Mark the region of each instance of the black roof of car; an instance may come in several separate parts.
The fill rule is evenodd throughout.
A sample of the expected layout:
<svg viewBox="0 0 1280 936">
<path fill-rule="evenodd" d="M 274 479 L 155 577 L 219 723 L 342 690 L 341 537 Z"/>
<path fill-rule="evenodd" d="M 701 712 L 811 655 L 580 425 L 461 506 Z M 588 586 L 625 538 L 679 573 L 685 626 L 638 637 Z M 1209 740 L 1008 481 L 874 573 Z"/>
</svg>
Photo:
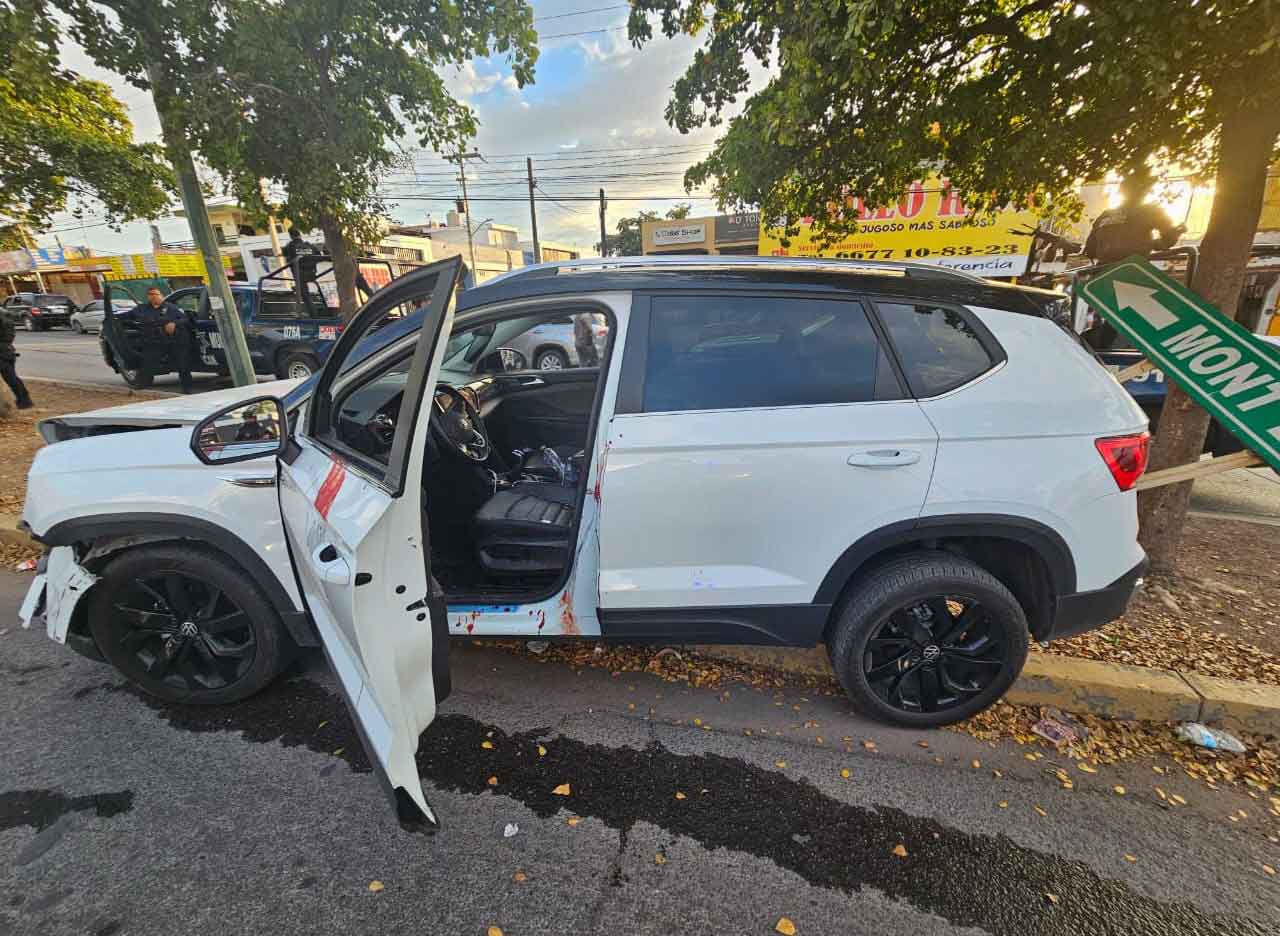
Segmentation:
<svg viewBox="0 0 1280 936">
<path fill-rule="evenodd" d="M 460 293 L 457 308 L 459 312 L 494 303 L 544 295 L 597 293 L 610 291 L 701 290 L 743 290 L 843 294 L 856 293 L 967 304 L 1001 309 L 1023 314 L 1044 315 L 1044 302 L 1065 299 L 1062 293 L 989 281 L 960 271 L 928 264 L 788 258 L 711 256 L 668 257 L 643 256 L 533 265 L 513 270 Z"/>
</svg>

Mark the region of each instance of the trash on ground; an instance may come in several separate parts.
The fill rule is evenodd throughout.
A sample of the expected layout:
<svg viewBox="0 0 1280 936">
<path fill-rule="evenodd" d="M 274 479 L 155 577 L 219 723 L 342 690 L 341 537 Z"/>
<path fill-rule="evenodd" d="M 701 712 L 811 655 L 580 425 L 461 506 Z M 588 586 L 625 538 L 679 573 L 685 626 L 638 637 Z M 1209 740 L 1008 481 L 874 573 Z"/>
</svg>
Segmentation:
<svg viewBox="0 0 1280 936">
<path fill-rule="evenodd" d="M 1031 727 L 1033 733 L 1055 745 L 1077 743 L 1087 737 L 1088 732 L 1086 728 L 1056 709 L 1048 708 L 1042 710 L 1042 718 Z"/>
<path fill-rule="evenodd" d="M 1190 722 L 1185 722 L 1176 729 L 1177 736 L 1191 743 L 1210 750 L 1222 750 L 1227 752 L 1240 754 L 1248 752 L 1246 746 L 1238 739 L 1227 732 L 1211 728 L 1200 723 Z"/>
<path fill-rule="evenodd" d="M 518 823 L 510 822 L 504 826 L 503 833 L 504 838 L 510 838 L 518 834 L 519 830 Z"/>
<path fill-rule="evenodd" d="M 542 654 L 549 648 L 549 641 L 545 640 L 530 640 L 526 642 L 526 648 L 530 653 L 537 654 Z"/>
<path fill-rule="evenodd" d="M 37 561 L 34 557 L 18 562 L 13 569 L 17 572 L 34 572 L 37 567 Z"/>
</svg>

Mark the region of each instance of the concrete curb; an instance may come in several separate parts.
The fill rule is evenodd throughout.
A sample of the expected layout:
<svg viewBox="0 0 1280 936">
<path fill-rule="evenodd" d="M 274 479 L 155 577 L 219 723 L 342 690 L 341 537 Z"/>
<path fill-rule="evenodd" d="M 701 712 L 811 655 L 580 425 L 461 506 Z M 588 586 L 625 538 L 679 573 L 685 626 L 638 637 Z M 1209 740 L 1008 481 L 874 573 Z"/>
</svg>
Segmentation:
<svg viewBox="0 0 1280 936">
<path fill-rule="evenodd" d="M 19 516 L 0 513 L 0 542 L 16 545 L 37 545 L 33 539 L 26 533 L 18 528 Z"/>
<path fill-rule="evenodd" d="M 1006 697 L 1013 704 L 1054 706 L 1065 711 L 1125 720 L 1164 721 L 1199 721 L 1237 731 L 1280 737 L 1280 687 L 1153 668 L 1131 666 L 1045 653 L 1031 653 L 1023 672 Z M 834 678 L 824 646 L 805 648 L 752 647 L 700 645 L 692 649 L 710 657 L 806 675 Z"/>
</svg>

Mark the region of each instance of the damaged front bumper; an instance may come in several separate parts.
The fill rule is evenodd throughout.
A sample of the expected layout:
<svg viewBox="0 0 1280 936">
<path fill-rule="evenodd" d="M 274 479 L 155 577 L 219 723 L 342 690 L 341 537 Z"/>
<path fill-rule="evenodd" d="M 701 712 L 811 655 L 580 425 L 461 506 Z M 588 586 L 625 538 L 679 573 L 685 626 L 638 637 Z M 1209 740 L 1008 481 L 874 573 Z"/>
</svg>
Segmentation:
<svg viewBox="0 0 1280 936">
<path fill-rule="evenodd" d="M 43 618 L 48 637 L 59 644 L 68 644 L 68 632 L 72 618 L 79 604 L 99 578 L 78 563 L 73 546 L 60 546 L 52 549 L 40 560 L 35 578 L 19 610 L 19 620 L 24 628 L 30 628 L 34 621 Z M 86 637 L 69 642 L 71 646 L 79 652 L 96 659 L 102 658 L 91 638 Z"/>
</svg>

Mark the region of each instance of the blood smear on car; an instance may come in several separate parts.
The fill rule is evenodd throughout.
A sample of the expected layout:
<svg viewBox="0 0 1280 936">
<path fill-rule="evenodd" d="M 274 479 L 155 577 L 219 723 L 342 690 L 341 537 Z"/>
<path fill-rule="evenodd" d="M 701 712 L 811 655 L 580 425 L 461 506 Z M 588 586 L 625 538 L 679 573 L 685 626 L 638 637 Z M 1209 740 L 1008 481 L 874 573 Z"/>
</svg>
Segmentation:
<svg viewBox="0 0 1280 936">
<path fill-rule="evenodd" d="M 343 484 L 346 474 L 345 465 L 340 461 L 334 459 L 328 474 L 318 490 L 314 503 L 317 511 L 322 517 L 326 519 L 334 501 Z"/>
</svg>

